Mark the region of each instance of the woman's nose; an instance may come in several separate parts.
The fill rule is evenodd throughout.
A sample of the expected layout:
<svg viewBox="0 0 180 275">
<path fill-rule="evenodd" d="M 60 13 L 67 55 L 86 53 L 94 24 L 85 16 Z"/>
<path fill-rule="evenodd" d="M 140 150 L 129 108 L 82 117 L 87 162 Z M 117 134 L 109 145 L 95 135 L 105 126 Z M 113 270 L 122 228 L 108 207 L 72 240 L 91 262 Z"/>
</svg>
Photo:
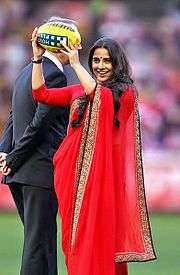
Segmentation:
<svg viewBox="0 0 180 275">
<path fill-rule="evenodd" d="M 99 68 L 104 68 L 104 62 L 102 61 L 100 61 L 98 65 L 99 65 Z"/>
</svg>

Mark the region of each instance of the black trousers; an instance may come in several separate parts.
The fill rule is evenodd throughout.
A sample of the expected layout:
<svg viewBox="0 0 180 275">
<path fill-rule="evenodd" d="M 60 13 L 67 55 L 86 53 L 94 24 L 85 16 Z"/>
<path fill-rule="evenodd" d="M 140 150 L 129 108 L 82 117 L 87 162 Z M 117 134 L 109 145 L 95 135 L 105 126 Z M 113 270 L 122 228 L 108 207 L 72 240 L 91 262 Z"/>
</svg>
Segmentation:
<svg viewBox="0 0 180 275">
<path fill-rule="evenodd" d="M 58 206 L 57 203 L 57 199 L 54 191 L 43 188 L 30 186 L 31 185 L 23 185 L 16 183 L 9 185 L 10 190 L 14 199 L 19 215 L 24 226 L 24 242 L 22 260 L 20 275 L 57 275 L 57 226 L 56 219 Z"/>
</svg>

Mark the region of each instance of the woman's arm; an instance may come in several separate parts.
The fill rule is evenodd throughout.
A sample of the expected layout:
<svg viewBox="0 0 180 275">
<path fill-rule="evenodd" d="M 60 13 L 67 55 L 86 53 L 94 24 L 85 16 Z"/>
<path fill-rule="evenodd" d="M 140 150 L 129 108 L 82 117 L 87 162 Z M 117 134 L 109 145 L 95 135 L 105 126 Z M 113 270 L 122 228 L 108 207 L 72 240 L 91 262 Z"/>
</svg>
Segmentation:
<svg viewBox="0 0 180 275">
<path fill-rule="evenodd" d="M 53 106 L 63 106 L 61 107 L 69 106 L 72 99 L 73 94 L 77 92 L 78 94 L 79 86 L 80 85 L 72 85 L 67 87 L 59 88 L 47 88 L 45 84 L 43 84 L 43 85 L 36 89 L 34 89 L 32 90 L 33 98 L 37 101 L 41 103 L 47 104 Z"/>
<path fill-rule="evenodd" d="M 37 89 L 42 86 L 45 82 L 43 75 L 42 64 L 42 56 L 45 51 L 42 47 L 38 45 L 37 40 L 37 32 L 38 28 L 35 28 L 32 34 L 32 37 L 31 42 L 32 40 L 33 57 L 32 62 L 38 62 L 39 60 L 39 63 L 33 63 L 32 76 L 32 88 L 33 90 Z"/>
<path fill-rule="evenodd" d="M 95 81 L 91 76 L 85 69 L 81 64 L 79 60 L 78 50 L 72 46 L 71 50 L 68 46 L 64 46 L 66 50 L 64 50 L 60 49 L 60 52 L 68 56 L 69 60 L 69 62 L 73 68 L 77 75 L 81 83 L 81 84 L 85 90 L 86 94 L 89 94 L 93 92 L 96 86 L 96 82 Z M 33 63 L 32 78 L 32 89 L 35 90 L 42 86 L 44 83 L 44 79 L 42 69 L 42 64 L 40 63 Z M 42 59 L 42 54 L 44 53 L 44 49 L 40 46 L 38 45 L 37 40 L 37 29 L 36 27 L 32 34 L 32 38 L 33 58 L 34 62 Z"/>
<path fill-rule="evenodd" d="M 97 84 L 95 81 L 85 69 L 80 63 L 79 64 L 73 65 L 72 66 L 75 72 L 81 83 L 81 84 L 85 90 L 85 93 L 88 95 L 92 93 L 95 89 Z"/>
<path fill-rule="evenodd" d="M 70 64 L 74 70 L 81 83 L 81 84 L 85 90 L 85 93 L 88 94 L 92 93 L 97 85 L 96 82 L 86 70 L 81 64 L 79 60 L 79 56 L 77 48 L 76 48 L 72 46 L 71 50 L 69 47 L 65 46 L 66 51 L 62 50 L 60 51 L 62 52 L 68 56 Z"/>
<path fill-rule="evenodd" d="M 72 98 L 72 93 L 76 91 L 74 90 L 78 87 L 72 86 L 60 88 L 48 88 L 45 84 L 44 75 L 43 77 L 42 60 L 42 56 L 44 52 L 44 49 L 40 46 L 38 45 L 37 40 L 37 28 L 35 28 L 32 34 L 32 42 L 33 56 L 32 63 L 33 61 L 32 78 L 32 84 L 33 96 L 36 101 L 50 105 L 58 106 L 67 106 L 69 105 Z"/>
</svg>

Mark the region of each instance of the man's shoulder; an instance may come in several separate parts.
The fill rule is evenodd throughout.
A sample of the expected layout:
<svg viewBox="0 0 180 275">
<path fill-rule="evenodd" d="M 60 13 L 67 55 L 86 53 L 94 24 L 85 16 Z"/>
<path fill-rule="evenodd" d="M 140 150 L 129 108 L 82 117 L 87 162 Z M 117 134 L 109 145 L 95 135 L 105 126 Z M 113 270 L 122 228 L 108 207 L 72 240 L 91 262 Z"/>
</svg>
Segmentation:
<svg viewBox="0 0 180 275">
<path fill-rule="evenodd" d="M 18 83 L 20 82 L 18 81 L 22 82 L 26 79 L 31 77 L 32 73 L 32 64 L 30 63 L 28 64 L 20 70 L 19 74 L 17 76 L 15 82 L 15 87 L 17 84 Z"/>
</svg>

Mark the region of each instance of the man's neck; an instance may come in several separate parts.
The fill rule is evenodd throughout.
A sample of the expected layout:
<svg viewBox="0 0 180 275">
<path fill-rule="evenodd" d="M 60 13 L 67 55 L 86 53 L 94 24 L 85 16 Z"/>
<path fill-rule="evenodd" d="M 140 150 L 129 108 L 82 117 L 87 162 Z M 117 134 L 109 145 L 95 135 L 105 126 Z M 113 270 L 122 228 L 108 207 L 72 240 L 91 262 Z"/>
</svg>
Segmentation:
<svg viewBox="0 0 180 275">
<path fill-rule="evenodd" d="M 58 68 L 63 72 L 63 67 L 62 63 L 64 62 L 61 62 L 60 57 L 59 59 L 58 55 L 46 50 L 44 54 L 42 55 L 45 57 L 49 59 L 54 63 L 55 63 Z"/>
</svg>

